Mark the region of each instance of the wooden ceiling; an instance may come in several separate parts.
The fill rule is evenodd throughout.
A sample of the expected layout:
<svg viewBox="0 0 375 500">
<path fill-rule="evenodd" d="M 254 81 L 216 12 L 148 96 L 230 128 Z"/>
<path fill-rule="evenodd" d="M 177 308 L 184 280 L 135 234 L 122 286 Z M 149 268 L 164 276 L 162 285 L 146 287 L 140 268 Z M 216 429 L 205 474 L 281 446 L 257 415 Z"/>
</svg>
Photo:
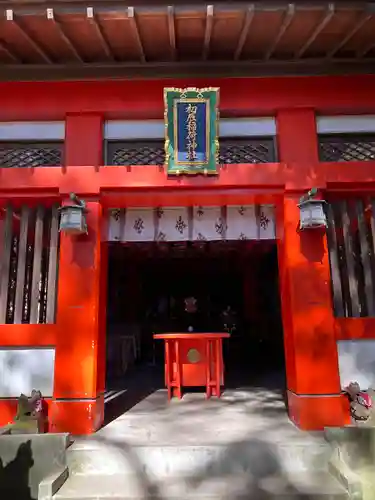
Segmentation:
<svg viewBox="0 0 375 500">
<path fill-rule="evenodd" d="M 173 5 L 162 5 L 163 2 L 154 2 L 152 7 L 134 0 L 135 6 L 125 6 L 113 0 L 94 0 L 89 4 L 78 0 L 64 1 L 25 0 L 21 2 L 0 0 L 0 9 L 3 15 L 0 24 L 0 80 L 39 79 L 84 79 L 117 77 L 196 76 L 244 75 L 374 73 L 375 65 L 375 6 L 373 2 L 309 2 L 294 2 L 216 3 L 208 5 L 201 2 L 184 3 L 178 2 Z"/>
</svg>

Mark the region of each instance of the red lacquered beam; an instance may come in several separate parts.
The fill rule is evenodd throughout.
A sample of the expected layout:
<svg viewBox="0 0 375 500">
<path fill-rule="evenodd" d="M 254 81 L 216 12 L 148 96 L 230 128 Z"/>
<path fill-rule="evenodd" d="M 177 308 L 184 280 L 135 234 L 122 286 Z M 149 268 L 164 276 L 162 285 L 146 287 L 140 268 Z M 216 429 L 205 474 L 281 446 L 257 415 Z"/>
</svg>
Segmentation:
<svg viewBox="0 0 375 500">
<path fill-rule="evenodd" d="M 206 340 L 206 361 L 207 359 L 206 368 L 206 396 L 208 400 L 211 396 L 211 358 L 210 354 L 211 350 L 211 344 L 210 340 Z"/>
<path fill-rule="evenodd" d="M 230 334 L 221 332 L 217 333 L 178 333 L 172 332 L 169 333 L 154 334 L 153 338 L 161 340 L 178 339 L 205 339 L 212 340 L 228 338 L 230 337 Z"/>
<path fill-rule="evenodd" d="M 174 339 L 175 353 L 176 373 L 175 378 L 176 376 L 175 382 L 176 380 L 176 387 L 175 396 L 180 399 L 181 399 L 182 395 L 181 386 L 181 375 L 180 354 L 179 341 L 177 338 L 175 341 Z"/>
<path fill-rule="evenodd" d="M 170 349 L 170 343 L 167 339 L 165 342 L 165 366 L 166 382 L 168 394 L 168 400 L 170 400 L 172 395 L 171 392 L 172 391 L 171 386 L 171 370 Z"/>
<path fill-rule="evenodd" d="M 221 392 L 220 385 L 221 379 L 221 372 L 222 374 L 221 365 L 221 361 L 220 344 L 220 340 L 218 339 L 214 342 L 215 346 L 215 350 L 216 366 L 215 365 L 216 371 L 216 396 L 220 398 Z"/>
</svg>

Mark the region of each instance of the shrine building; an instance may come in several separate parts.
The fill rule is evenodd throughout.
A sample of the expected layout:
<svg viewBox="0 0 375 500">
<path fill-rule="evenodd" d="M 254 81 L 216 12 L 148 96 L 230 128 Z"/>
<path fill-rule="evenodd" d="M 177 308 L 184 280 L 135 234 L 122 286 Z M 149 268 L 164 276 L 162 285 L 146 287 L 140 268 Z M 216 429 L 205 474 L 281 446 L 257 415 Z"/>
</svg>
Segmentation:
<svg viewBox="0 0 375 500">
<path fill-rule="evenodd" d="M 198 306 L 200 331 L 231 332 L 223 341 L 224 385 L 260 386 L 273 375 L 285 389 L 289 419 L 304 431 L 349 423 L 348 403 L 341 390 L 354 379 L 364 388 L 375 385 L 375 2 L 270 1 L 202 3 L 133 1 L 132 7 L 112 1 L 69 0 L 49 3 L 31 0 L 0 2 L 2 12 L 0 46 L 0 426 L 10 422 L 16 413 L 18 395 L 40 389 L 48 403 L 50 431 L 90 435 L 103 425 L 108 400 L 117 392 L 125 392 L 135 373 L 163 373 L 164 347 L 153 335 L 176 331 L 191 331 L 196 328 L 182 322 L 181 307 L 191 301 Z M 174 358 L 174 366 L 181 362 L 192 381 L 203 354 L 194 348 Z"/>
</svg>

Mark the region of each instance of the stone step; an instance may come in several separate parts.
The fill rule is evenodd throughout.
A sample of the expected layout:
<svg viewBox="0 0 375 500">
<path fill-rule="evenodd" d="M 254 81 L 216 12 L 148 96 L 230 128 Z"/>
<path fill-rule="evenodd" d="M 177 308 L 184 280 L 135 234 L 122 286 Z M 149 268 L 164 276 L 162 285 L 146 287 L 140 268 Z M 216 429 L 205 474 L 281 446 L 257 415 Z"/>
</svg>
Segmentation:
<svg viewBox="0 0 375 500">
<path fill-rule="evenodd" d="M 258 477 L 242 472 L 218 476 L 212 475 L 203 477 L 166 479 L 162 481 L 153 481 L 140 469 L 138 477 L 117 474 L 111 475 L 72 475 L 54 497 L 54 500 L 144 500 L 239 500 L 243 499 L 260 500 L 276 499 L 283 500 L 297 499 L 316 500 L 348 500 L 347 493 L 337 481 L 327 473 L 321 472 L 296 474 L 289 476 L 280 474 Z"/>
<path fill-rule="evenodd" d="M 131 446 L 121 442 L 114 445 L 109 443 L 88 441 L 74 444 L 69 450 L 67 456 L 70 474 L 101 475 L 111 475 L 116 474 L 133 475 L 136 469 L 134 464 L 155 478 L 186 475 L 198 470 L 206 469 L 219 473 L 236 469 L 245 471 L 260 470 L 271 467 L 280 468 L 286 472 L 323 471 L 327 470 L 332 451 L 329 445 L 320 439 L 286 443 L 285 442 L 273 443 L 251 439 L 252 440 L 224 445 L 180 446 Z"/>
</svg>

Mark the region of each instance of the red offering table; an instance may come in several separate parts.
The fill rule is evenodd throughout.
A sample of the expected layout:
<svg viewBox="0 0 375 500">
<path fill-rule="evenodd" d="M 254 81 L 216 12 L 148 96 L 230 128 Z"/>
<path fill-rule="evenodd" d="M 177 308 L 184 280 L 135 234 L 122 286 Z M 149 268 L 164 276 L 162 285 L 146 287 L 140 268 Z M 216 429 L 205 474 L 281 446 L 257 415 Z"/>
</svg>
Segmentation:
<svg viewBox="0 0 375 500">
<path fill-rule="evenodd" d="M 231 337 L 229 333 L 164 333 L 154 335 L 154 339 L 164 340 L 165 346 L 165 380 L 168 391 L 168 399 L 175 397 L 181 399 L 182 395 L 182 387 L 194 387 L 205 386 L 207 398 L 214 396 L 220 397 L 221 393 L 221 386 L 224 385 L 224 370 L 222 346 L 222 339 Z"/>
</svg>

